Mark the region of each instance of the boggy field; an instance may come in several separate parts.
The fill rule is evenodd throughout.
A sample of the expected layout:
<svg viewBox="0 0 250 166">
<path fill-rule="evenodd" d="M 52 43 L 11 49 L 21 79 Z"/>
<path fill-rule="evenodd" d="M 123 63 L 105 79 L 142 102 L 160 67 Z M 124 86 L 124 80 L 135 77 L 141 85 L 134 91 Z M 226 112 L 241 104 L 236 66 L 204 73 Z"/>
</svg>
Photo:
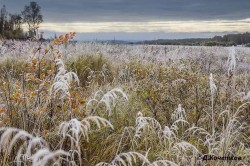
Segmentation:
<svg viewBox="0 0 250 166">
<path fill-rule="evenodd" d="M 7 41 L 1 42 L 0 55 L 0 165 L 4 166 L 15 165 L 29 165 L 38 166 L 49 165 L 110 166 L 194 166 L 205 165 L 222 166 L 249 165 L 250 155 L 250 73 L 250 49 L 238 47 L 198 47 L 176 46 L 124 45 L 117 45 L 94 43 L 84 43 L 70 44 L 64 42 L 64 35 L 50 43 Z"/>
</svg>

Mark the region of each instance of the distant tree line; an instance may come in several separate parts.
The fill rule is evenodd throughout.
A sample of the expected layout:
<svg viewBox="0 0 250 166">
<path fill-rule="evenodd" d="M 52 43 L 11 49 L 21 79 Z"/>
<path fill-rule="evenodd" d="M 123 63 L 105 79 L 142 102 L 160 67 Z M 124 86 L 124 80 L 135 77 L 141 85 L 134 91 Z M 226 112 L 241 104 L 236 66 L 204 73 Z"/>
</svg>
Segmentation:
<svg viewBox="0 0 250 166">
<path fill-rule="evenodd" d="M 242 45 L 248 47 L 250 47 L 250 33 L 246 32 L 247 33 L 239 34 L 229 34 L 222 36 L 216 36 L 212 38 L 200 38 L 182 39 L 161 39 L 144 41 L 132 43 L 133 44 L 142 44 L 161 45 L 179 45 L 198 46 L 231 46 Z"/>
<path fill-rule="evenodd" d="M 24 7 L 23 11 L 17 14 L 12 14 L 7 11 L 5 5 L 1 8 L 0 19 L 0 38 L 5 39 L 20 39 L 20 40 L 29 38 L 38 37 L 38 32 L 39 26 L 43 21 L 43 17 L 41 13 L 41 7 L 36 3 L 38 2 L 30 2 L 30 4 Z M 28 32 L 25 33 L 23 27 L 24 24 L 26 24 L 28 28 Z M 42 34 L 41 36 L 40 34 L 39 38 L 43 38 Z"/>
<path fill-rule="evenodd" d="M 212 39 L 217 42 L 227 43 L 231 42 L 232 44 L 232 42 L 236 45 L 246 45 L 250 43 L 250 33 L 246 32 L 247 33 L 239 34 L 229 34 L 222 36 L 216 36 Z"/>
</svg>

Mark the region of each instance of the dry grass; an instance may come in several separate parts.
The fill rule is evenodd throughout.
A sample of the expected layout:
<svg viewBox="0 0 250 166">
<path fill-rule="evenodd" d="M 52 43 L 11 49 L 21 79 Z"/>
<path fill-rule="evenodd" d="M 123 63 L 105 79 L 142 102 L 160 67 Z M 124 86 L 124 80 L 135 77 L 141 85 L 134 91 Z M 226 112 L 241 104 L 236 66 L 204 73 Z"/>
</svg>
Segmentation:
<svg viewBox="0 0 250 166">
<path fill-rule="evenodd" d="M 67 165 L 130 166 L 134 165 L 155 166 L 180 165 L 248 165 L 250 157 L 249 100 L 250 92 L 249 58 L 250 50 L 241 48 L 197 47 L 159 46 L 134 46 L 85 43 L 64 47 L 67 38 L 63 36 L 53 43 L 26 43 L 16 42 L 16 51 L 6 49 L 0 63 L 0 86 L 1 90 L 0 103 L 0 159 L 0 165 Z M 206 154 L 221 156 L 238 156 L 243 158 L 239 161 L 202 161 L 202 156 Z"/>
</svg>

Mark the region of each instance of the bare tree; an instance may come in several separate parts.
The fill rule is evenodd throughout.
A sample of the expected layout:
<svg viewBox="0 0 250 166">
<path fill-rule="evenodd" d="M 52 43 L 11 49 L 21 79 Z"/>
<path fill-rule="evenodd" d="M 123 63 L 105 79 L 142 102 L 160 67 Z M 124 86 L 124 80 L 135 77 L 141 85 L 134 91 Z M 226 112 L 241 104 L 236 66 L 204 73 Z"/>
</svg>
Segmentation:
<svg viewBox="0 0 250 166">
<path fill-rule="evenodd" d="M 20 14 L 10 14 L 10 21 L 13 26 L 13 28 L 14 30 L 19 29 L 21 29 L 21 27 L 23 20 Z"/>
<path fill-rule="evenodd" d="M 7 19 L 7 13 L 8 15 L 6 8 L 6 7 L 4 4 L 2 8 L 1 8 L 0 23 L 1 25 L 0 30 L 2 35 L 4 35 L 5 24 Z"/>
<path fill-rule="evenodd" d="M 29 32 L 33 33 L 33 35 L 36 35 L 39 27 L 39 24 L 43 22 L 43 17 L 41 13 L 41 7 L 36 3 L 38 2 L 30 2 L 29 6 L 25 6 L 24 9 L 24 11 L 22 11 L 23 19 L 24 22 L 28 24 Z"/>
</svg>

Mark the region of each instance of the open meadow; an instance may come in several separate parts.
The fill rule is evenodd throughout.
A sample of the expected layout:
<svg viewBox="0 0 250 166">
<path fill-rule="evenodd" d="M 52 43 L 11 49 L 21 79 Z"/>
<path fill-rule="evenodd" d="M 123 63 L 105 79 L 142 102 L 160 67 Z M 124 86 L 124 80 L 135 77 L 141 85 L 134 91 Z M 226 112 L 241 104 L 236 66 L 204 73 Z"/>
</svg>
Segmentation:
<svg viewBox="0 0 250 166">
<path fill-rule="evenodd" d="M 17 165 L 21 166 L 26 165 L 41 166 L 48 165 L 111 166 L 211 166 L 221 166 L 250 165 L 250 49 L 241 47 L 170 46 L 113 44 L 89 42 L 65 43 L 63 35 L 51 42 L 11 41 L 1 41 L 0 46 L 0 166 Z M 72 37 L 76 34 L 70 33 Z"/>
</svg>

